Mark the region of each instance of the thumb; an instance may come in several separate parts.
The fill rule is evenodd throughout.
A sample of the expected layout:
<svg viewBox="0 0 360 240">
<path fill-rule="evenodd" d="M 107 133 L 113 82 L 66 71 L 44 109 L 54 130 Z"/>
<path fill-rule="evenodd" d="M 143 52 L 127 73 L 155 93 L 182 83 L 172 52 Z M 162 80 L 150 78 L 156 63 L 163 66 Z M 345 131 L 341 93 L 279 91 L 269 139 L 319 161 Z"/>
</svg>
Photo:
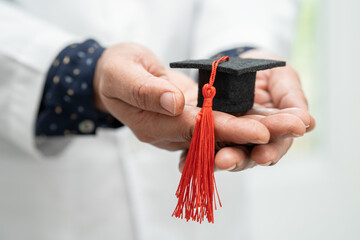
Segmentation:
<svg viewBox="0 0 360 240">
<path fill-rule="evenodd" d="M 112 72 L 109 77 L 113 79 L 107 82 L 111 83 L 107 87 L 107 92 L 111 92 L 111 96 L 138 108 L 147 111 L 155 112 L 171 116 L 175 116 L 181 114 L 183 110 L 185 102 L 184 96 L 180 89 L 167 80 L 165 75 L 158 77 L 148 72 L 141 64 L 130 63 L 128 64 L 123 64 L 120 68 L 118 64 L 117 70 Z"/>
</svg>

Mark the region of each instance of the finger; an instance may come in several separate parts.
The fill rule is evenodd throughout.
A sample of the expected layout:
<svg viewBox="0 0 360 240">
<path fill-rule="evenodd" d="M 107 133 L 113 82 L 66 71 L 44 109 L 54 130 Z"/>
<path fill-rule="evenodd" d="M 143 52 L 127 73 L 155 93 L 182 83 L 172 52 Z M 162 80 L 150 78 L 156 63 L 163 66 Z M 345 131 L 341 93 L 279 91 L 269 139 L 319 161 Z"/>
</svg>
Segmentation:
<svg viewBox="0 0 360 240">
<path fill-rule="evenodd" d="M 310 117 L 310 124 L 307 128 L 306 131 L 307 129 L 307 133 L 308 132 L 312 131 L 315 127 L 316 126 L 316 122 L 313 116 L 311 114 Z"/>
<path fill-rule="evenodd" d="M 178 115 L 182 112 L 185 102 L 183 94 L 177 87 L 167 80 L 164 76 L 160 77 L 155 76 L 150 72 L 155 72 L 159 75 L 161 75 L 160 70 L 154 70 L 162 67 L 155 68 L 148 70 L 140 63 L 130 61 L 117 63 L 116 61 L 112 63 L 104 66 L 104 76 L 106 80 L 102 81 L 103 87 L 103 93 L 106 97 L 115 98 L 143 110 L 155 112 L 173 116 Z"/>
<path fill-rule="evenodd" d="M 219 150 L 215 156 L 215 164 L 216 168 L 220 170 L 237 171 L 241 171 L 253 167 L 257 164 L 249 158 L 249 151 L 243 146 L 239 146 L 237 147 L 226 147 Z"/>
<path fill-rule="evenodd" d="M 249 151 L 244 148 L 246 147 L 242 147 L 240 146 L 238 147 L 227 147 L 220 150 L 215 156 L 215 169 L 221 170 L 234 171 L 241 171 L 246 169 L 251 168 L 257 165 L 254 161 L 249 158 Z M 179 168 L 180 172 L 182 172 L 184 167 L 188 151 L 187 150 L 182 152 L 181 157 L 180 155 Z"/>
<path fill-rule="evenodd" d="M 255 82 L 255 89 L 258 89 L 267 90 L 267 81 L 265 79 L 257 78 Z"/>
<path fill-rule="evenodd" d="M 278 141 L 263 145 L 258 145 L 254 146 L 251 152 L 251 159 L 255 161 L 257 164 L 267 166 L 273 165 L 275 164 L 280 160 L 282 156 L 286 154 L 291 145 L 293 140 L 291 138 L 287 138 Z"/>
<path fill-rule="evenodd" d="M 169 81 L 170 81 L 178 87 L 183 93 L 185 97 L 185 104 L 187 104 L 195 106 L 197 105 L 198 89 L 198 84 L 191 79 L 190 77 L 179 71 L 171 70 L 172 69 L 167 69 L 166 74 L 168 77 Z"/>
<path fill-rule="evenodd" d="M 266 91 L 262 89 L 256 89 L 255 91 L 255 95 L 254 102 L 258 104 L 263 104 L 268 103 L 272 101 L 271 98 L 270 94 Z"/>
<path fill-rule="evenodd" d="M 252 119 L 244 118 L 238 118 L 232 115 L 216 111 L 214 111 L 214 117 L 215 137 L 217 141 L 224 142 L 229 142 L 237 144 L 248 144 L 246 143 L 260 144 L 267 143 L 270 137 L 270 133 L 266 126 L 258 121 Z"/>
<path fill-rule="evenodd" d="M 287 66 L 284 68 L 276 68 L 271 70 L 271 74 L 269 76 L 269 83 L 268 88 L 274 103 L 276 107 L 281 109 L 286 108 L 290 108 L 295 107 L 300 108 L 304 110 L 308 110 L 308 106 L 307 101 L 302 89 L 299 77 L 295 70 L 291 66 Z"/>
<path fill-rule="evenodd" d="M 285 67 L 275 68 L 268 70 L 257 72 L 256 80 L 264 80 L 268 82 L 267 87 L 276 108 L 286 108 L 297 107 L 307 111 L 308 108 L 307 101 L 302 90 L 300 79 L 298 75 L 294 69 L 288 64 Z M 268 52 L 260 50 L 254 50 L 243 54 L 242 57 L 247 58 L 262 58 L 280 60 L 278 57 Z"/>
<path fill-rule="evenodd" d="M 263 106 L 267 108 L 274 108 L 275 107 L 273 103 L 271 102 L 267 102 L 269 103 L 264 103 Z"/>
<path fill-rule="evenodd" d="M 189 148 L 190 143 L 186 141 L 173 141 L 165 139 L 157 140 L 153 139 L 155 140 L 151 142 L 148 142 L 155 146 L 159 148 L 164 149 L 170 151 L 176 151 L 185 149 Z"/>
<path fill-rule="evenodd" d="M 261 144 L 269 142 L 270 135 L 269 131 L 263 124 L 256 120 L 244 118 L 237 118 L 229 114 L 214 111 L 214 132 L 216 141 L 223 142 L 228 142 L 236 144 Z M 184 142 L 190 143 L 196 122 L 195 120 L 200 108 L 189 106 L 185 106 L 185 109 L 181 115 L 176 117 L 171 118 L 166 116 L 157 116 L 157 120 L 156 123 L 146 127 L 148 129 L 152 128 L 153 134 L 157 133 L 164 134 L 160 137 L 176 142 Z"/>
<path fill-rule="evenodd" d="M 286 113 L 278 113 L 278 114 L 266 116 L 256 115 L 245 115 L 244 117 L 260 121 L 263 124 L 267 127 L 271 135 L 270 140 L 274 141 L 280 138 L 289 137 L 299 137 L 303 135 L 306 131 L 306 127 L 302 121 L 296 116 Z"/>
<path fill-rule="evenodd" d="M 214 111 L 214 132 L 216 141 L 225 142 L 229 142 L 237 144 L 246 144 L 250 143 L 254 144 L 265 143 L 269 142 L 270 135 L 269 131 L 263 124 L 256 120 L 244 118 L 237 118 L 229 114 Z M 162 115 L 156 115 L 156 121 L 151 122 L 149 117 L 143 118 L 147 120 L 142 125 L 146 128 L 148 133 L 152 135 L 156 135 L 159 139 L 164 139 L 175 142 L 186 142 L 190 144 L 196 121 L 195 120 L 200 108 L 189 106 L 185 106 L 185 109 L 181 115 L 176 117 L 170 117 Z"/>
<path fill-rule="evenodd" d="M 312 121 L 311 120 L 312 117 L 311 116 L 308 112 L 303 110 L 299 108 L 288 108 L 284 109 L 268 108 L 254 108 L 250 110 L 245 114 L 254 115 L 259 115 L 268 116 L 277 114 L 282 113 L 286 113 L 294 115 L 301 119 L 301 120 L 307 128 L 311 126 Z"/>
<path fill-rule="evenodd" d="M 161 114 L 141 110 L 117 99 L 107 99 L 106 103 L 112 115 L 124 124 L 128 126 L 141 141 L 147 142 L 153 144 L 165 144 L 162 142 L 185 142 L 189 146 L 196 121 L 196 117 L 200 109 L 196 107 L 186 106 L 182 114 L 176 117 L 172 117 Z M 258 143 L 268 143 L 270 136 L 268 129 L 260 122 L 252 119 L 242 118 L 237 118 L 229 114 L 214 111 L 214 118 L 215 137 L 217 141 L 230 142 L 237 144 Z M 178 146 L 182 148 L 187 146 L 182 145 Z"/>
<path fill-rule="evenodd" d="M 165 149 L 172 150 L 177 150 L 187 148 L 191 139 L 193 122 L 195 121 L 195 116 L 197 113 L 196 109 L 190 109 L 190 113 L 182 114 L 179 116 L 172 117 L 162 114 L 143 110 L 126 103 L 118 99 L 105 99 L 105 104 L 112 115 L 125 125 L 129 127 L 140 141 L 152 144 Z"/>
</svg>

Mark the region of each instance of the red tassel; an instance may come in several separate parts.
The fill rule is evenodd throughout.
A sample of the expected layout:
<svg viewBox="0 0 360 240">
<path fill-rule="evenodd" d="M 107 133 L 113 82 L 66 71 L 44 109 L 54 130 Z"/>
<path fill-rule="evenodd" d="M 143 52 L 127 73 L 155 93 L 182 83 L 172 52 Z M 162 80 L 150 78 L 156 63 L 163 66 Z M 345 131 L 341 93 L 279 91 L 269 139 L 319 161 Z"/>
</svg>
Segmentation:
<svg viewBox="0 0 360 240">
<path fill-rule="evenodd" d="M 176 197 L 178 198 L 178 202 L 172 216 L 180 218 L 184 217 L 187 221 L 191 220 L 200 222 L 204 221 L 205 215 L 209 222 L 214 223 L 214 207 L 216 211 L 216 193 L 220 208 L 222 206 L 216 186 L 214 175 L 215 142 L 214 129 L 214 121 L 212 109 L 213 99 L 216 93 L 216 89 L 213 85 L 215 79 L 217 66 L 222 61 L 226 61 L 230 58 L 226 56 L 212 63 L 212 70 L 209 83 L 204 85 L 202 89 L 202 93 L 204 98 L 203 106 L 196 118 L 196 124 L 182 174 L 178 188 L 176 192 Z"/>
</svg>

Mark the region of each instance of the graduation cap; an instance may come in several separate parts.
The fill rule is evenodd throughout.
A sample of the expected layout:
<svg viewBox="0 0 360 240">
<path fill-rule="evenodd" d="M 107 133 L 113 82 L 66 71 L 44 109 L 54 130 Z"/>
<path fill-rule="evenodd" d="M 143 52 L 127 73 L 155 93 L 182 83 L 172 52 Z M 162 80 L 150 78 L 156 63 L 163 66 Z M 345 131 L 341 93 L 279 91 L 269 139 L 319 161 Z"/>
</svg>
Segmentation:
<svg viewBox="0 0 360 240">
<path fill-rule="evenodd" d="M 214 172 L 215 146 L 214 119 L 212 109 L 229 113 L 246 111 L 252 108 L 254 99 L 255 80 L 257 71 L 285 65 L 285 62 L 272 60 L 253 59 L 231 58 L 225 56 L 219 59 L 191 60 L 171 63 L 169 67 L 176 68 L 195 68 L 199 69 L 199 81 L 198 106 L 202 108 L 196 117 L 196 121 L 191 141 L 182 174 L 176 194 L 178 201 L 177 205 L 173 213 L 175 217 L 202 222 L 206 216 L 209 222 L 214 223 L 214 209 L 216 209 L 216 196 L 220 207 L 221 204 L 215 181 Z"/>
<path fill-rule="evenodd" d="M 254 100 L 255 85 L 256 71 L 268 69 L 276 67 L 285 66 L 285 62 L 281 61 L 260 59 L 250 59 L 235 57 L 230 57 L 228 61 L 221 62 L 217 68 L 216 79 L 213 85 L 216 89 L 216 94 L 213 100 L 213 110 L 215 110 L 230 113 L 243 112 L 252 108 Z M 192 68 L 199 69 L 198 107 L 202 107 L 204 98 L 203 99 L 202 90 L 203 85 L 209 82 L 212 68 L 212 64 L 215 59 L 204 59 L 200 60 L 189 60 L 170 63 L 170 68 Z"/>
</svg>

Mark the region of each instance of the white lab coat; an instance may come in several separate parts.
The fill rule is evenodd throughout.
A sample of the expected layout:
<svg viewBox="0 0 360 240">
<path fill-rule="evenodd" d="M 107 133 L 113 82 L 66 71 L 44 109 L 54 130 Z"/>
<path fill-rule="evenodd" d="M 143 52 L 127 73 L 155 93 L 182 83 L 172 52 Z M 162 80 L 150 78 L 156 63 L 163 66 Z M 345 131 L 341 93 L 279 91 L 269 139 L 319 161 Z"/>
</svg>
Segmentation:
<svg viewBox="0 0 360 240">
<path fill-rule="evenodd" d="M 251 239 L 250 224 L 251 213 L 247 213 L 246 187 L 242 184 L 247 180 L 238 175 L 217 174 L 218 184 L 224 207 L 216 212 L 215 225 L 187 223 L 170 217 L 177 201 L 174 195 L 180 176 L 177 167 L 178 153 L 167 152 L 139 142 L 126 127 L 119 130 L 98 130 L 97 136 L 83 136 L 36 139 L 34 135 L 34 125 L 47 71 L 53 59 L 62 48 L 71 43 L 93 37 L 105 46 L 128 41 L 140 43 L 151 49 L 166 64 L 171 61 L 192 58 L 207 57 L 221 50 L 249 44 L 266 48 L 284 56 L 288 51 L 293 34 L 296 8 L 294 1 L 278 0 L 234 1 L 158 0 L 64 0 L 60 1 L 40 0 L 19 0 L 15 1 L 0 1 L 0 239 L 13 240 L 25 240 L 130 239 L 219 239 L 224 236 L 228 239 Z"/>
</svg>

